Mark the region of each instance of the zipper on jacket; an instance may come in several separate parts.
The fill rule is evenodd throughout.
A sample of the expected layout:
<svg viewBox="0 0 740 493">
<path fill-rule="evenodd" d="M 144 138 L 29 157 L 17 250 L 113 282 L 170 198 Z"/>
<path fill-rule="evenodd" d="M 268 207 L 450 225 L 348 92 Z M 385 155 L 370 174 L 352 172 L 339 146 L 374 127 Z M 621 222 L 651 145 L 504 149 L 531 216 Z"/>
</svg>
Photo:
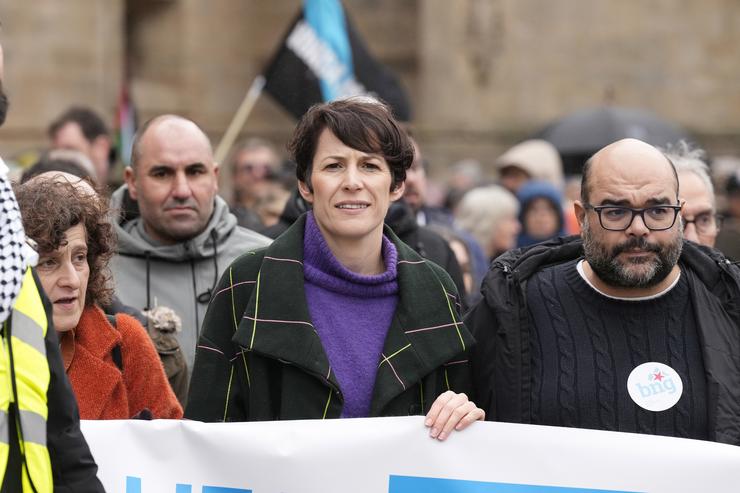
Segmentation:
<svg viewBox="0 0 740 493">
<path fill-rule="evenodd" d="M 200 338 L 200 326 L 198 305 L 197 292 L 196 280 L 194 259 L 190 258 L 190 263 L 193 293 L 194 308 L 195 314 L 196 333 Z M 188 248 L 188 244 L 186 242 L 185 246 L 186 250 Z"/>
</svg>

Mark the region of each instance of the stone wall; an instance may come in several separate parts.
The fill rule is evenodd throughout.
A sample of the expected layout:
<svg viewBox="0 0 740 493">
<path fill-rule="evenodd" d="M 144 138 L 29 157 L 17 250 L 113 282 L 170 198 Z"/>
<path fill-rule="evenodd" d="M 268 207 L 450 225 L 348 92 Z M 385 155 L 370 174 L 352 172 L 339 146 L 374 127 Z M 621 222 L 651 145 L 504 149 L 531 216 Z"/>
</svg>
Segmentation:
<svg viewBox="0 0 740 493">
<path fill-rule="evenodd" d="M 423 104 L 419 119 L 433 154 L 439 157 L 439 164 L 453 160 L 466 152 L 487 162 L 507 145 L 527 135 L 558 116 L 580 108 L 598 105 L 605 102 L 648 109 L 687 128 L 715 153 L 740 153 L 740 55 L 740 4 L 732 0 L 710 0 L 699 2 L 680 0 L 659 0 L 643 2 L 561 0 L 553 3 L 533 0 L 428 0 L 421 3 L 420 71 L 418 76 Z"/>
<path fill-rule="evenodd" d="M 553 3 L 535 0 L 344 0 L 344 5 L 372 52 L 398 73 L 409 91 L 416 110 L 415 129 L 423 150 L 439 175 L 454 160 L 471 157 L 488 164 L 509 145 L 531 134 L 550 120 L 575 109 L 608 102 L 649 109 L 690 129 L 711 152 L 740 154 L 740 55 L 740 3 L 734 0 L 656 0 L 645 2 L 561 0 Z M 8 3 L 2 12 L 7 88 L 13 101 L 8 123 L 0 132 L 0 153 L 7 156 L 27 147 L 43 146 L 46 124 L 71 102 L 91 105 L 112 121 L 118 90 L 126 60 L 132 77 L 132 93 L 142 119 L 164 112 L 180 113 L 198 121 L 217 143 L 250 84 L 272 54 L 302 2 L 297 0 L 37 0 Z M 295 122 L 267 96 L 261 97 L 243 133 L 263 135 L 283 144 Z"/>
<path fill-rule="evenodd" d="M 11 105 L 6 125 L 0 130 L 0 155 L 11 157 L 18 152 L 46 145 L 46 129 L 49 122 L 74 102 L 84 103 L 112 119 L 121 78 L 123 46 L 123 26 L 124 0 L 35 0 L 31 2 L 4 2 L 0 15 L 2 30 L 0 37 L 4 50 L 5 66 L 4 83 Z"/>
</svg>

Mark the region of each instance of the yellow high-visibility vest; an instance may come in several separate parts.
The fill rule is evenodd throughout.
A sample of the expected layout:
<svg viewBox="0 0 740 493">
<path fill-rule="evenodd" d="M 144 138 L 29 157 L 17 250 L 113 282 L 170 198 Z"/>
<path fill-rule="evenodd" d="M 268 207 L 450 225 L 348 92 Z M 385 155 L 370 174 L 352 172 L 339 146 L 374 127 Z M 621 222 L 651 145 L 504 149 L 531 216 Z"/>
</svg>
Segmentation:
<svg viewBox="0 0 740 493">
<path fill-rule="evenodd" d="M 45 346 L 45 338 L 48 324 L 42 300 L 30 269 L 25 273 L 21 289 L 15 301 L 11 316 L 5 321 L 3 333 L 0 343 L 0 484 L 5 476 L 11 440 L 17 439 L 23 460 L 22 482 L 24 493 L 33 491 L 29 479 L 38 493 L 53 493 L 53 480 L 46 440 L 47 434 L 47 392 L 50 380 L 50 374 Z M 18 437 L 9 437 L 9 406 L 17 398 L 16 426 Z M 15 393 L 12 380 L 15 376 Z M 12 369 L 10 356 L 12 351 Z"/>
</svg>

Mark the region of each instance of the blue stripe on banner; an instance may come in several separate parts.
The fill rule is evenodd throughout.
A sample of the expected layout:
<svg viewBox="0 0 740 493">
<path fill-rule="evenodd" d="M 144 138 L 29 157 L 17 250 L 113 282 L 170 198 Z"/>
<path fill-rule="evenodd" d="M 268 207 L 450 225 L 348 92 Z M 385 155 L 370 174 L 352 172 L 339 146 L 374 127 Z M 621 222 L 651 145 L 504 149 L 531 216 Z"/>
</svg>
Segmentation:
<svg viewBox="0 0 740 493">
<path fill-rule="evenodd" d="M 542 486 L 518 484 L 499 483 L 433 478 L 402 476 L 391 475 L 389 479 L 389 486 L 388 493 L 637 493 L 614 490 L 589 489 L 549 486 Z"/>
<path fill-rule="evenodd" d="M 176 486 L 175 493 L 192 493 L 192 485 L 188 484 L 176 484 Z"/>
<path fill-rule="evenodd" d="M 304 20 L 311 26 L 318 36 L 334 53 L 337 59 L 338 65 L 342 67 L 341 73 L 329 80 L 321 77 L 320 81 L 321 89 L 324 101 L 330 101 L 338 98 L 341 94 L 340 88 L 347 79 L 354 77 L 354 72 L 351 47 L 348 34 L 346 21 L 340 0 L 304 0 Z"/>
<path fill-rule="evenodd" d="M 202 493 L 252 493 L 252 490 L 247 489 L 233 488 L 224 487 L 208 486 L 203 486 Z"/>
<path fill-rule="evenodd" d="M 128 476 L 126 478 L 126 493 L 141 493 L 141 478 Z"/>
</svg>

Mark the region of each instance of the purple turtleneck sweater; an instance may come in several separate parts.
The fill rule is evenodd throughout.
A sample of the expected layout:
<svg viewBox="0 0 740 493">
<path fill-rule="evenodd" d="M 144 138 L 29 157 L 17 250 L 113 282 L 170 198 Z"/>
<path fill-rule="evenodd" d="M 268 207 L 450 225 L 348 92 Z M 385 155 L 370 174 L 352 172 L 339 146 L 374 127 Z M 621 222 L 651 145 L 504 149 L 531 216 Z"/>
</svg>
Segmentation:
<svg viewBox="0 0 740 493">
<path fill-rule="evenodd" d="M 382 254 L 387 270 L 382 274 L 366 276 L 355 273 L 344 267 L 331 252 L 310 211 L 307 216 L 304 238 L 304 269 L 305 291 L 309 312 L 314 326 L 317 331 L 344 398 L 342 417 L 368 417 L 376 375 L 385 338 L 394 314 L 398 298 L 397 271 L 397 251 L 392 242 L 383 235 Z"/>
</svg>

